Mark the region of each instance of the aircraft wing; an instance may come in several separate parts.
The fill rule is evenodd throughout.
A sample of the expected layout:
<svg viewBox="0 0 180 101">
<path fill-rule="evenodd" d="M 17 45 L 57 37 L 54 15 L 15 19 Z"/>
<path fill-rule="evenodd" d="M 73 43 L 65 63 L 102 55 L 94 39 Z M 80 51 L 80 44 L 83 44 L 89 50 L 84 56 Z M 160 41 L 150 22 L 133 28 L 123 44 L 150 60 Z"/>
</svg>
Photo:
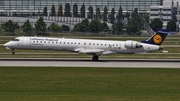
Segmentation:
<svg viewBox="0 0 180 101">
<path fill-rule="evenodd" d="M 112 47 L 108 47 L 105 49 L 96 49 L 86 48 L 76 49 L 75 51 L 81 54 L 95 54 L 99 56 L 105 54 L 111 54 L 115 53 L 108 50 Z"/>
<path fill-rule="evenodd" d="M 78 53 L 83 54 L 91 54 L 102 55 L 104 51 L 103 49 L 82 49 L 78 50 Z"/>
</svg>

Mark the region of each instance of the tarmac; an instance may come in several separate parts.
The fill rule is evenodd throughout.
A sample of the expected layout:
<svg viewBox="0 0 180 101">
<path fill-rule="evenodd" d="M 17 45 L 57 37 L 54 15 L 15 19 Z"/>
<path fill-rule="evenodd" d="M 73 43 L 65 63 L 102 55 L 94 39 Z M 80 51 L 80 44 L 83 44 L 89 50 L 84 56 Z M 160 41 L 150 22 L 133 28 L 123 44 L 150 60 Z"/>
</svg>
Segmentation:
<svg viewBox="0 0 180 101">
<path fill-rule="evenodd" d="M 61 58 L 0 58 L 0 66 L 2 67 L 6 66 L 7 67 L 96 67 L 113 68 L 180 68 L 180 59 L 102 59 L 98 61 L 93 61 L 89 59 L 83 58 L 67 58 L 69 59 Z"/>
</svg>

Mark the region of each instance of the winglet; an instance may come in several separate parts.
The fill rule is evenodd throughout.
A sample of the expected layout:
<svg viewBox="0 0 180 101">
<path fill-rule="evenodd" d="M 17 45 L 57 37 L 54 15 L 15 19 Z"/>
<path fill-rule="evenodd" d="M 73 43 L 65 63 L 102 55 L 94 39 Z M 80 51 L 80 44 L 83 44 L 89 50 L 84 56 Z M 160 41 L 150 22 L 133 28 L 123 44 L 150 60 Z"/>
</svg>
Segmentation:
<svg viewBox="0 0 180 101">
<path fill-rule="evenodd" d="M 145 43 L 157 45 L 161 45 L 164 40 L 168 34 L 173 34 L 173 32 L 171 31 L 169 31 L 165 29 L 161 29 L 159 30 L 154 34 L 147 40 L 142 41 L 140 42 Z"/>
</svg>

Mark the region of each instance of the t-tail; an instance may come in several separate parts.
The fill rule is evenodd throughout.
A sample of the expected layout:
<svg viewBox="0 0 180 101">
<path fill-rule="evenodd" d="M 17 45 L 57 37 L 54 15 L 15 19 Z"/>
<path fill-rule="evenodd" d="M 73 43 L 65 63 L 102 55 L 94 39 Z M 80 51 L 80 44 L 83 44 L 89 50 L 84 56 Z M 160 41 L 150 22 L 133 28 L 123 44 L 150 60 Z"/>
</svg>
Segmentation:
<svg viewBox="0 0 180 101">
<path fill-rule="evenodd" d="M 159 30 L 147 40 L 142 41 L 140 42 L 150 44 L 157 45 L 161 45 L 164 40 L 168 34 L 174 34 L 172 33 L 174 32 L 163 29 L 161 29 Z"/>
</svg>

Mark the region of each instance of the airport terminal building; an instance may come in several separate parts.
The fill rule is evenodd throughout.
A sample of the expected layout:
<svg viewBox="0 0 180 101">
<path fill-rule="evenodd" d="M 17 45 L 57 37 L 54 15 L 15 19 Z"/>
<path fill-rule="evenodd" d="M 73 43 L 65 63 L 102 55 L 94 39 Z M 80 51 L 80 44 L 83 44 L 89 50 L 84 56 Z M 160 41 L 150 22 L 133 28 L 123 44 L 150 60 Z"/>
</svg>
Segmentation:
<svg viewBox="0 0 180 101">
<path fill-rule="evenodd" d="M 75 4 L 77 4 L 78 8 L 78 12 L 80 15 L 80 9 L 83 4 L 85 5 L 85 18 L 87 18 L 89 12 L 88 10 L 89 6 L 92 6 L 93 8 L 94 16 L 96 13 L 96 9 L 99 8 L 102 16 L 104 9 L 105 5 L 108 9 L 108 13 L 110 16 L 110 13 L 113 7 L 115 10 L 115 18 L 117 14 L 120 7 L 120 5 L 123 11 L 123 15 L 127 14 L 126 13 L 126 12 L 130 13 L 136 8 L 138 8 L 139 12 L 142 13 L 149 13 L 151 5 L 158 6 L 162 5 L 162 0 L 0 0 L 0 25 L 5 22 L 11 19 L 12 20 L 20 25 L 22 25 L 28 18 L 33 26 L 39 17 L 39 15 L 43 13 L 44 9 L 44 7 L 47 7 L 47 10 L 48 16 L 44 16 L 44 20 L 47 24 L 48 27 L 51 23 L 55 23 L 61 26 L 62 25 L 64 24 L 70 26 L 70 29 L 73 29 L 75 25 L 81 22 L 84 18 L 76 17 L 70 16 L 72 17 L 58 16 L 57 17 L 57 13 L 59 5 L 62 5 L 64 12 L 66 3 L 69 3 L 71 8 L 70 7 L 71 14 L 72 16 L 73 6 Z M 56 6 L 55 7 L 56 12 L 56 16 L 50 16 L 52 5 Z M 110 28 L 111 28 L 112 25 L 109 20 L 107 23 Z M 127 23 L 127 19 L 126 19 L 123 21 Z"/>
<path fill-rule="evenodd" d="M 72 10 L 74 4 L 77 4 L 78 6 L 78 11 L 84 3 L 86 10 L 87 11 L 88 11 L 88 7 L 91 6 L 92 6 L 95 12 L 96 8 L 100 8 L 100 9 L 102 12 L 104 8 L 106 5 L 110 13 L 113 7 L 115 10 L 115 12 L 118 12 L 120 6 L 121 6 L 124 12 L 130 12 L 134 10 L 134 8 L 138 8 L 139 11 L 144 12 L 149 12 L 151 4 L 152 5 L 157 6 L 162 4 L 162 0 L 0 0 L 0 16 L 12 16 L 16 14 L 17 15 L 31 15 L 34 11 L 34 13 L 38 13 L 40 11 L 42 12 L 45 6 L 46 6 L 48 10 L 50 10 L 53 4 L 57 9 L 58 7 L 61 3 L 64 8 L 65 6 L 65 4 L 68 3 L 70 4 Z"/>
</svg>

